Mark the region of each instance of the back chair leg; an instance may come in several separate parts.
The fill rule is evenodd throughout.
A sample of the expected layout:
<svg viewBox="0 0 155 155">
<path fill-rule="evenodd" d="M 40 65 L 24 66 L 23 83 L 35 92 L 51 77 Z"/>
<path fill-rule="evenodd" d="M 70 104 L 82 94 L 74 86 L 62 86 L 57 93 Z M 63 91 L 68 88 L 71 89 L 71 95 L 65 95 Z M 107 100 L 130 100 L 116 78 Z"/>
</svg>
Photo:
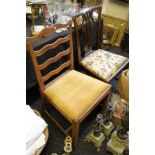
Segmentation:
<svg viewBox="0 0 155 155">
<path fill-rule="evenodd" d="M 108 109 L 107 110 L 107 106 L 111 96 L 111 90 L 106 97 L 104 99 L 102 105 L 103 103 L 102 109 L 102 113 L 106 113 Z"/>
<path fill-rule="evenodd" d="M 47 100 L 44 95 L 43 95 L 41 91 L 40 90 L 41 100 L 42 100 L 41 113 L 43 115 L 45 115 L 45 110 L 47 110 L 48 101 Z"/>
<path fill-rule="evenodd" d="M 78 141 L 79 127 L 79 123 L 73 123 L 72 133 L 73 145 L 73 149 L 75 149 L 75 147 Z"/>
</svg>

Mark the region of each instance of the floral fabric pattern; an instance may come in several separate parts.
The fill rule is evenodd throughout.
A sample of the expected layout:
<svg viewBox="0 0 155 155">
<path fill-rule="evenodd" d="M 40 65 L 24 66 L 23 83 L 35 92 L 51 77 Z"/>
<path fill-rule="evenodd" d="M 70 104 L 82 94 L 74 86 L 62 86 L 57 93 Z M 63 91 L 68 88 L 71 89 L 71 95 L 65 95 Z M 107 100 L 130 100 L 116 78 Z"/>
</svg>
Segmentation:
<svg viewBox="0 0 155 155">
<path fill-rule="evenodd" d="M 99 49 L 86 56 L 81 62 L 81 64 L 85 67 L 92 72 L 96 74 L 102 78 L 104 79 L 102 80 L 108 80 L 112 75 L 116 73 L 125 62 L 128 61 L 128 58 L 115 54 L 109 52 L 104 50 Z"/>
</svg>

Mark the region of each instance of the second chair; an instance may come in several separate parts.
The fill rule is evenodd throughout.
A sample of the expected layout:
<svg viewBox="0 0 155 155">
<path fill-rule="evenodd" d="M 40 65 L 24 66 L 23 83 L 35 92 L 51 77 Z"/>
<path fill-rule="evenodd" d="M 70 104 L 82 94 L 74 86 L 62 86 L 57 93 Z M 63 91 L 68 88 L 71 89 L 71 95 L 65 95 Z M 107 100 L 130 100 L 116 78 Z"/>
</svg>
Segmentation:
<svg viewBox="0 0 155 155">
<path fill-rule="evenodd" d="M 102 37 L 101 28 L 101 6 L 95 6 L 84 12 L 76 15 L 73 18 L 76 34 L 76 42 L 78 53 L 78 58 L 79 64 L 84 70 L 89 72 L 89 74 L 106 82 L 109 82 L 127 66 L 128 62 L 128 58 L 122 56 L 117 54 L 111 53 L 111 52 L 100 49 L 101 45 L 101 35 Z M 82 37 L 85 43 L 80 42 L 81 38 Z M 94 42 L 94 41 L 96 37 L 97 42 Z M 97 28 L 96 30 L 95 28 L 95 23 Z M 84 47 L 83 49 L 83 45 L 84 43 Z M 81 22 L 78 21 L 80 20 Z M 83 27 L 82 29 L 80 28 Z"/>
</svg>

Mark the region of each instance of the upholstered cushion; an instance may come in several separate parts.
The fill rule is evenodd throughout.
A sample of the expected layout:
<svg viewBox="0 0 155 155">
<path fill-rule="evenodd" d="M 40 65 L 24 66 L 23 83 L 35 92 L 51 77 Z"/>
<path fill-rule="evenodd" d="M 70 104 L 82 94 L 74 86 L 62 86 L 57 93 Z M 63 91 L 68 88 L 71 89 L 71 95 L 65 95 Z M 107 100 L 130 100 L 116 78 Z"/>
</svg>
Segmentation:
<svg viewBox="0 0 155 155">
<path fill-rule="evenodd" d="M 47 88 L 45 89 L 44 93 L 51 102 L 63 113 L 71 120 L 76 121 L 88 110 L 88 108 L 92 107 L 94 104 L 93 102 L 102 94 L 107 91 L 108 91 L 111 86 L 111 85 L 108 84 L 101 81 L 79 72 L 74 70 L 71 70 L 58 79 L 51 85 Z"/>
<path fill-rule="evenodd" d="M 127 62 L 128 62 L 128 58 L 115 54 L 114 54 L 110 52 L 99 49 L 95 51 L 94 51 L 83 59 L 81 62 L 81 64 L 89 70 L 97 75 L 103 79 L 103 80 L 108 81 L 108 79 L 116 73 L 122 66 L 123 65 Z"/>
</svg>

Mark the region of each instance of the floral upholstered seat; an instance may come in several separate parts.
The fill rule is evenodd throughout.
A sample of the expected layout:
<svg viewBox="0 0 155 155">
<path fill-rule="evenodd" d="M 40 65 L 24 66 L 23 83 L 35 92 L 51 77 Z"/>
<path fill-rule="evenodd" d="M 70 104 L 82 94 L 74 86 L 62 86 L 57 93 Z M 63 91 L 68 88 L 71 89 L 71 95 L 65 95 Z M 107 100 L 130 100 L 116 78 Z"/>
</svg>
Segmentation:
<svg viewBox="0 0 155 155">
<path fill-rule="evenodd" d="M 109 81 L 110 77 L 111 77 L 119 71 L 121 67 L 127 64 L 128 62 L 128 58 L 115 54 L 112 53 L 104 50 L 99 49 L 86 56 L 81 62 L 81 64 L 90 71 L 92 72 L 101 78 L 106 81 Z"/>
</svg>

